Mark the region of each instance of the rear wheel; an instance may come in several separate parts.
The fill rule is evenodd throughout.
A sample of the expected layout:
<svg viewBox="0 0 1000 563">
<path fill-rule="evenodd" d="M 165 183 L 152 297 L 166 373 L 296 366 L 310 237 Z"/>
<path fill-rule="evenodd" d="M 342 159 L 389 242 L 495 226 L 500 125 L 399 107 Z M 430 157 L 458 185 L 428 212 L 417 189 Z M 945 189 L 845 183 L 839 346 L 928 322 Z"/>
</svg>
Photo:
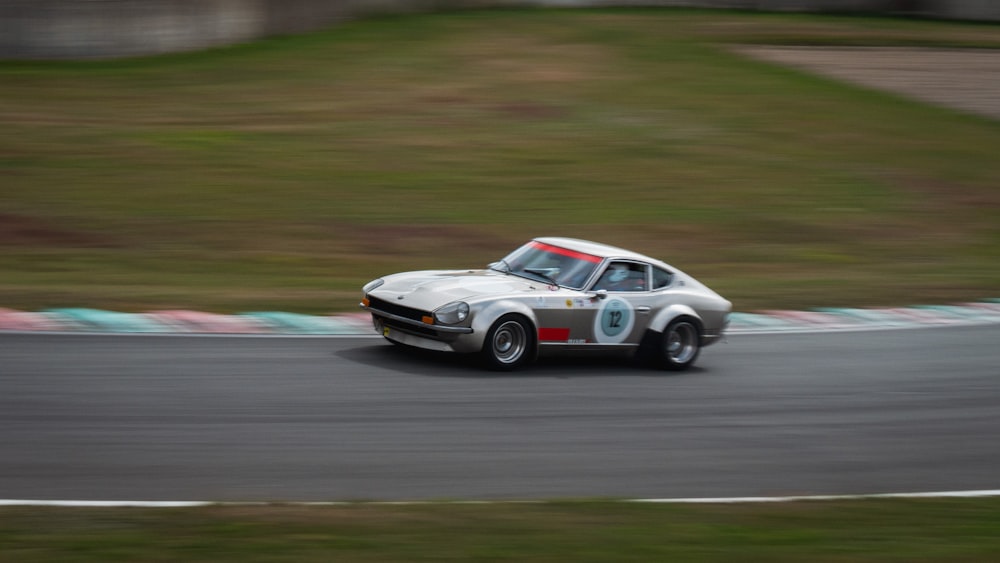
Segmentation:
<svg viewBox="0 0 1000 563">
<path fill-rule="evenodd" d="M 662 334 L 660 348 L 660 364 L 664 369 L 676 371 L 686 370 L 693 365 L 700 352 L 700 330 L 696 322 L 687 318 L 681 318 L 673 321 L 669 324 Z"/>
<path fill-rule="evenodd" d="M 521 316 L 512 314 L 503 316 L 494 323 L 488 332 L 481 352 L 484 363 L 490 369 L 501 371 L 510 371 L 520 368 L 533 356 L 534 348 L 534 334 L 528 321 Z"/>
</svg>

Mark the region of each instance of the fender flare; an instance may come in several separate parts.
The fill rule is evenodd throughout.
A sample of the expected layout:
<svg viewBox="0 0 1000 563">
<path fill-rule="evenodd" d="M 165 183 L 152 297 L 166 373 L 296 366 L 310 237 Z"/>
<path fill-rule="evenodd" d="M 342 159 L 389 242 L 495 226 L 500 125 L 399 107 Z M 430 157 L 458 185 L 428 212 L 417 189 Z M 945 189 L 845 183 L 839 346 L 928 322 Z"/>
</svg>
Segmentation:
<svg viewBox="0 0 1000 563">
<path fill-rule="evenodd" d="M 689 317 L 696 321 L 700 332 L 704 330 L 704 323 L 700 316 L 690 306 L 679 304 L 673 304 L 658 313 L 650 322 L 647 326 L 647 330 L 651 330 L 661 334 L 671 322 L 680 317 Z"/>
<path fill-rule="evenodd" d="M 678 304 L 674 304 L 659 312 L 648 325 L 641 338 L 638 353 L 638 357 L 648 362 L 656 362 L 658 356 L 656 351 L 661 344 L 662 334 L 670 323 L 679 318 L 683 317 L 692 319 L 695 323 L 703 340 L 703 322 L 700 316 L 689 306 Z"/>
<path fill-rule="evenodd" d="M 476 351 L 482 348 L 487 334 L 492 325 L 502 316 L 510 314 L 517 314 L 525 317 L 531 325 L 531 336 L 533 343 L 532 349 L 530 353 L 533 358 L 537 356 L 538 350 L 538 320 L 532 309 L 527 304 L 514 300 L 503 299 L 498 301 L 491 302 L 476 312 L 472 322 L 473 333 L 476 337 Z"/>
</svg>

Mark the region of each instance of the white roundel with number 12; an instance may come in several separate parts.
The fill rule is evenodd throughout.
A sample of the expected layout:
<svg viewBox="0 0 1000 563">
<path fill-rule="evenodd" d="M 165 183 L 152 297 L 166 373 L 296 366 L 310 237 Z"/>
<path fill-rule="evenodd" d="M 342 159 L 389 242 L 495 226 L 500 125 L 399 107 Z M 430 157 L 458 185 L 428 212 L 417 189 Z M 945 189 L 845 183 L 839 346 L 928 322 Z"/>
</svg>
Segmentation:
<svg viewBox="0 0 1000 563">
<path fill-rule="evenodd" d="M 603 301 L 595 319 L 594 328 L 595 339 L 598 343 L 613 344 L 624 342 L 630 335 L 635 322 L 635 311 L 631 304 L 622 298 L 610 297 Z"/>
</svg>

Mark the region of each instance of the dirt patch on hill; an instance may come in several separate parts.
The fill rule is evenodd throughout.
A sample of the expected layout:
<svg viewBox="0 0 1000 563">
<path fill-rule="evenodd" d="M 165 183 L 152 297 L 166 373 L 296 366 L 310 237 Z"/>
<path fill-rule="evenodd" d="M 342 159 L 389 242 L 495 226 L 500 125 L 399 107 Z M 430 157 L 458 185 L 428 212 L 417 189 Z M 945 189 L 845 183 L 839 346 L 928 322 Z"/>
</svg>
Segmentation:
<svg viewBox="0 0 1000 563">
<path fill-rule="evenodd" d="M 0 246 L 39 246 L 62 247 L 108 247 L 113 246 L 108 240 L 93 234 L 65 228 L 34 217 L 5 213 L 0 213 Z"/>
<path fill-rule="evenodd" d="M 743 46 L 736 49 L 740 53 L 757 59 L 777 63 L 917 99 L 1000 120 L 1000 50 L 982 49 L 892 48 L 870 47 L 801 47 Z"/>
</svg>

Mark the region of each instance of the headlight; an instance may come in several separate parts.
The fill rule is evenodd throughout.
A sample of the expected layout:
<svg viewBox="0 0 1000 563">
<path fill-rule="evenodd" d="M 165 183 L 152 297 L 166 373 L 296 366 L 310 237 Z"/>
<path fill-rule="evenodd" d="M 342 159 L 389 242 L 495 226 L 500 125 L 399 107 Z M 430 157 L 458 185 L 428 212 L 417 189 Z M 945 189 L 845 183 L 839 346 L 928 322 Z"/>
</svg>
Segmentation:
<svg viewBox="0 0 1000 563">
<path fill-rule="evenodd" d="M 362 291 L 366 294 L 384 284 L 384 280 L 380 278 L 372 281 L 368 283 L 363 286 Z"/>
<path fill-rule="evenodd" d="M 464 302 L 452 302 L 434 311 L 434 319 L 436 323 L 448 325 L 456 324 L 462 322 L 468 317 L 470 309 L 469 305 Z"/>
</svg>

